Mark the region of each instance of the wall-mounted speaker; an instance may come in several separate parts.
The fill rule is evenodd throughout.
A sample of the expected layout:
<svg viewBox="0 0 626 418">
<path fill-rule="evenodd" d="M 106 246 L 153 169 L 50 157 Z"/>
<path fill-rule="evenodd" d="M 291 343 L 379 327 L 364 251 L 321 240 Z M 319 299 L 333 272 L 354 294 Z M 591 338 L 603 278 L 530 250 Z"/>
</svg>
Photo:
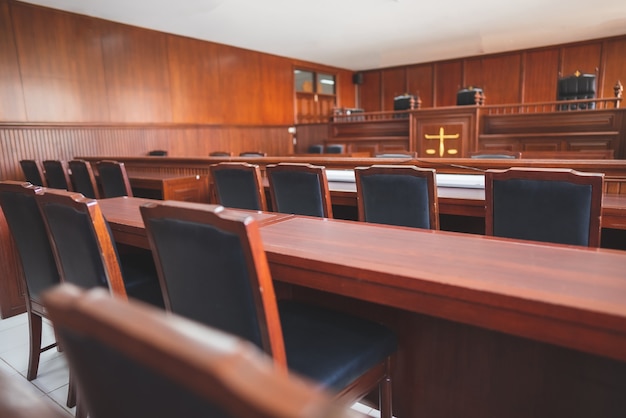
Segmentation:
<svg viewBox="0 0 626 418">
<path fill-rule="evenodd" d="M 360 85 L 362 84 L 364 80 L 364 76 L 362 72 L 358 72 L 353 74 L 353 84 Z"/>
</svg>

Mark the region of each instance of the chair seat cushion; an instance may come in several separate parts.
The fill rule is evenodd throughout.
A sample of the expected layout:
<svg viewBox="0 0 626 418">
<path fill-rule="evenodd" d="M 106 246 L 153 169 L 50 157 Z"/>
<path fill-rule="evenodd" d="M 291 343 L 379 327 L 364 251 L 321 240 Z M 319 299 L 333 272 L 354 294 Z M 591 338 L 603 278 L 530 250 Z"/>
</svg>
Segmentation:
<svg viewBox="0 0 626 418">
<path fill-rule="evenodd" d="M 134 252 L 136 253 L 120 254 L 119 258 L 125 287 L 128 297 L 140 300 L 164 309 L 164 303 L 156 269 L 153 258 L 150 252 Z"/>
<path fill-rule="evenodd" d="M 325 309 L 289 301 L 280 301 L 279 308 L 288 365 L 289 369 L 320 383 L 326 388 L 338 391 L 344 388 L 375 365 L 380 363 L 396 351 L 397 343 L 395 334 L 384 326 L 364 319 Z"/>
</svg>

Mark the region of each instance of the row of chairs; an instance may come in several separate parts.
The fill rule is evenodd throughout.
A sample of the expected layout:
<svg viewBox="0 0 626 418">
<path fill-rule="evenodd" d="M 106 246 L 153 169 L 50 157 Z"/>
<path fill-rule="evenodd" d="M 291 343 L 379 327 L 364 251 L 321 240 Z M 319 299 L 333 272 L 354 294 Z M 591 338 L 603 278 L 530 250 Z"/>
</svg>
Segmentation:
<svg viewBox="0 0 626 418">
<path fill-rule="evenodd" d="M 345 146 L 342 144 L 330 144 L 326 145 L 320 144 L 311 144 L 308 149 L 308 153 L 313 154 L 321 154 L 325 153 L 330 154 L 341 154 L 345 153 Z"/>
<path fill-rule="evenodd" d="M 332 393 L 334 400 L 348 406 L 378 387 L 380 392 L 382 417 L 391 417 L 391 358 L 396 349 L 396 336 L 391 330 L 377 323 L 309 305 L 276 298 L 267 259 L 263 248 L 257 223 L 246 216 L 233 216 L 215 205 L 194 205 L 184 202 L 155 202 L 142 206 L 141 211 L 151 247 L 150 260 L 131 258 L 133 262 L 148 261 L 154 273 L 149 280 L 132 282 L 96 200 L 87 198 L 76 192 L 43 188 L 27 183 L 0 181 L 0 203 L 17 246 L 25 273 L 29 318 L 31 325 L 31 355 L 29 377 L 34 378 L 40 352 L 41 318 L 47 315 L 43 291 L 59 283 L 70 283 L 82 288 L 101 287 L 121 301 L 139 299 L 250 342 L 273 359 L 275 369 L 280 373 L 292 372 L 310 379 L 315 385 Z M 84 418 L 86 411 L 104 405 L 122 405 L 121 400 L 149 394 L 148 403 L 173 402 L 171 393 L 153 392 L 160 387 L 151 374 L 133 375 L 132 370 L 143 367 L 132 363 L 129 374 L 114 375 L 119 370 L 98 366 L 111 364 L 110 349 L 96 354 L 72 350 L 76 340 L 61 340 L 70 362 L 70 393 L 68 405 L 77 398 L 77 416 Z M 109 392 L 124 394 L 120 399 L 110 398 Z M 205 383 L 188 376 L 193 385 Z M 100 331 L 85 325 L 82 330 Z M 145 324 L 135 324 L 144 329 Z"/>
<path fill-rule="evenodd" d="M 485 171 L 486 234 L 502 237 L 596 247 L 600 245 L 602 193 L 604 176 L 599 173 L 582 173 L 571 170 L 514 168 L 507 170 L 489 170 Z M 356 167 L 355 171 L 359 221 L 428 229 L 439 229 L 438 203 L 435 170 L 406 165 L 376 165 L 369 167 Z M 272 209 L 277 212 L 332 218 L 332 210 L 328 183 L 324 167 L 307 164 L 282 163 L 266 166 L 266 172 L 270 192 Z M 257 165 L 242 163 L 222 163 L 210 166 L 217 200 L 223 206 L 254 210 L 267 210 L 260 169 Z"/>
<path fill-rule="evenodd" d="M 122 196 L 133 196 L 132 189 L 124 164 L 120 162 L 108 160 L 103 160 L 96 163 L 96 167 L 102 188 L 99 190 L 91 164 L 87 160 L 75 159 L 68 162 L 57 160 L 44 160 L 41 165 L 37 160 L 21 160 L 20 165 L 27 181 L 33 185 L 78 192 L 86 197 L 94 199 Z"/>
</svg>

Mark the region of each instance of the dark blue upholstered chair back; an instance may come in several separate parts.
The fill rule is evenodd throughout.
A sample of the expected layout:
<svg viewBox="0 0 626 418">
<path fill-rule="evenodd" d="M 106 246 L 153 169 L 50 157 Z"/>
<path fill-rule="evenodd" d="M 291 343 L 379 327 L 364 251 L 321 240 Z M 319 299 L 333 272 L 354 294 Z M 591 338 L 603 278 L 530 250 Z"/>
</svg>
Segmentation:
<svg viewBox="0 0 626 418">
<path fill-rule="evenodd" d="M 367 222 L 427 229 L 439 229 L 435 169 L 424 169 L 413 166 L 374 165 L 370 167 L 356 167 L 355 172 L 359 213 L 359 219 Z"/>
<path fill-rule="evenodd" d="M 46 160 L 42 162 L 45 170 L 45 175 L 47 182 L 47 187 L 66 190 L 72 190 L 72 184 L 70 179 L 67 165 L 64 161 L 56 160 Z"/>
<path fill-rule="evenodd" d="M 166 156 L 168 155 L 168 151 L 166 150 L 152 150 L 148 152 L 149 157 L 150 156 Z"/>
<path fill-rule="evenodd" d="M 602 199 L 603 174 L 589 173 L 579 173 L 572 170 L 544 169 L 514 169 L 505 170 L 488 170 L 485 175 L 486 199 L 486 234 L 495 236 L 583 246 L 599 246 L 600 236 L 600 219 Z"/>
<path fill-rule="evenodd" d="M 123 196 L 133 196 L 132 191 L 128 177 L 125 168 L 124 164 L 116 161 L 110 161 L 105 160 L 97 162 L 97 169 L 99 174 L 103 195 L 102 197 L 107 198 Z"/>
<path fill-rule="evenodd" d="M 320 144 L 312 144 L 314 145 L 310 145 L 307 152 L 313 154 L 320 154 L 324 153 L 324 145 Z"/>
<path fill-rule="evenodd" d="M 85 198 L 81 194 L 52 190 L 37 196 L 38 203 L 47 225 L 49 235 L 56 255 L 57 267 L 64 282 L 71 283 L 83 288 L 101 287 L 108 288 L 114 294 L 124 299 L 131 297 L 163 308 L 163 300 L 153 259 L 147 250 L 118 252 L 107 222 L 104 218 L 96 200 Z"/>
<path fill-rule="evenodd" d="M 470 158 L 477 159 L 516 159 L 521 158 L 521 152 L 499 151 L 478 151 L 470 154 Z"/>
<path fill-rule="evenodd" d="M 283 163 L 276 165 L 268 165 L 265 170 L 269 183 L 272 202 L 272 209 L 277 212 L 320 217 L 332 218 L 332 209 L 328 184 L 324 167 L 307 164 L 298 164 Z"/>
<path fill-rule="evenodd" d="M 327 154 L 341 154 L 345 152 L 345 146 L 342 144 L 329 144 L 328 146 L 327 144 L 325 149 Z"/>
<path fill-rule="evenodd" d="M 211 175 L 213 180 L 217 202 L 225 207 L 263 211 L 267 210 L 266 200 L 259 167 L 248 163 L 236 163 L 224 162 L 226 163 L 215 164 L 210 166 Z"/>
<path fill-rule="evenodd" d="M 156 260 L 167 308 L 174 312 L 252 341 L 273 357 L 277 367 L 284 367 L 306 376 L 335 391 L 344 399 L 356 400 L 368 392 L 362 385 L 366 385 L 371 389 L 380 383 L 386 385 L 384 377 L 388 376 L 389 358 L 396 349 L 395 335 L 384 326 L 358 318 L 295 302 L 276 302 L 273 284 L 258 225 L 253 219 L 221 207 L 169 201 L 161 203 L 149 203 L 140 208 L 152 250 Z M 383 416 L 391 417 L 389 398 L 384 395 Z"/>
<path fill-rule="evenodd" d="M 232 152 L 224 151 L 214 151 L 209 153 L 209 156 L 215 156 L 222 157 L 227 156 L 225 157 L 233 156 L 233 154 Z"/>
<path fill-rule="evenodd" d="M 378 154 L 375 155 L 376 158 L 403 158 L 405 159 L 416 158 L 418 157 L 417 152 L 413 152 L 405 151 L 407 152 L 399 151 L 397 152 L 393 152 Z"/>
<path fill-rule="evenodd" d="M 239 156 L 244 157 L 263 157 L 267 156 L 267 153 L 260 151 L 246 151 L 240 153 Z"/>
<path fill-rule="evenodd" d="M 20 160 L 20 165 L 27 181 L 33 185 L 46 187 L 47 184 L 45 180 L 43 169 L 38 161 L 34 160 Z"/>
<path fill-rule="evenodd" d="M 99 194 L 96 181 L 90 163 L 84 160 L 72 160 L 67 163 L 72 174 L 73 189 L 88 198 L 97 199 L 99 198 Z"/>
<path fill-rule="evenodd" d="M 309 382 L 275 368 L 270 358 L 251 344 L 233 336 L 175 315 L 163 313 L 138 304 L 120 302 L 98 290 L 84 291 L 65 284 L 46 294 L 46 302 L 57 333 L 63 344 L 70 367 L 76 374 L 81 383 L 81 396 L 89 406 L 90 414 L 95 417 L 133 418 L 138 417 L 165 418 L 236 417 L 240 418 L 263 417 L 303 418 L 355 418 L 344 405 L 336 403 L 329 394 L 321 392 Z"/>
<path fill-rule="evenodd" d="M 41 348 L 41 335 L 42 317 L 47 317 L 41 301 L 41 294 L 60 282 L 59 276 L 45 226 L 35 199 L 35 194 L 44 192 L 40 187 L 25 183 L 10 181 L 2 181 L 0 185 L 0 204 L 18 252 L 24 275 L 26 294 L 26 305 L 28 314 L 30 333 L 30 350 L 27 376 L 28 380 L 33 380 L 37 376 L 40 353 L 56 345 Z"/>
</svg>

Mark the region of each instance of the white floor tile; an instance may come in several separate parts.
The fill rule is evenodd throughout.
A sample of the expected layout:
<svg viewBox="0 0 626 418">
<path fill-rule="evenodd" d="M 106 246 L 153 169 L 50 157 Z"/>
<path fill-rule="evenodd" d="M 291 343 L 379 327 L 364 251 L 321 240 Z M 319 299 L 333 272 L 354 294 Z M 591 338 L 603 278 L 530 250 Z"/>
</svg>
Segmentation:
<svg viewBox="0 0 626 418">
<path fill-rule="evenodd" d="M 17 315 L 9 318 L 3 319 L 0 320 L 0 331 L 8 329 L 14 327 L 18 327 L 22 326 L 27 323 L 27 317 L 26 313 L 22 313 L 24 314 Z"/>
<path fill-rule="evenodd" d="M 13 327 L 0 331 L 0 354 L 13 349 L 16 347 L 26 344 L 28 344 L 29 338 L 28 326 L 20 326 L 18 327 Z"/>
<path fill-rule="evenodd" d="M 61 387 L 47 394 L 53 401 L 66 411 L 74 415 L 76 407 L 70 408 L 67 407 L 67 399 L 69 384 L 66 384 Z"/>
<path fill-rule="evenodd" d="M 63 356 L 59 356 L 40 364 L 39 370 L 37 378 L 32 381 L 34 385 L 47 394 L 69 383 L 69 373 L 66 360 Z"/>
</svg>

